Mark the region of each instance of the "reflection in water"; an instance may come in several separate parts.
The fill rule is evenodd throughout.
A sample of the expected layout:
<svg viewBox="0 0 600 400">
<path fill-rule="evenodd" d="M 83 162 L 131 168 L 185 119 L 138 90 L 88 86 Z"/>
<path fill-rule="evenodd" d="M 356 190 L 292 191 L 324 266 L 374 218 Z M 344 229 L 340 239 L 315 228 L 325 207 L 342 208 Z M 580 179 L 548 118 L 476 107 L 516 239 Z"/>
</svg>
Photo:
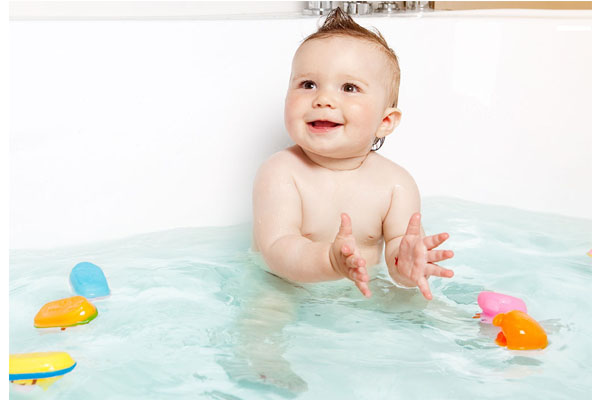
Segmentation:
<svg viewBox="0 0 600 400">
<path fill-rule="evenodd" d="M 287 397 L 293 397 L 309 389 L 306 381 L 294 371 L 285 356 L 288 340 L 284 328 L 304 318 L 298 314 L 300 309 L 309 309 L 314 305 L 334 303 L 348 309 L 368 311 L 386 315 L 385 319 L 398 326 L 415 325 L 438 332 L 451 328 L 459 318 L 470 322 L 473 314 L 455 309 L 455 305 L 436 298 L 431 301 L 425 300 L 418 290 L 399 288 L 390 282 L 386 273 L 380 273 L 385 264 L 373 267 L 370 285 L 373 295 L 370 299 L 366 299 L 350 284 L 340 281 L 321 284 L 309 284 L 301 285 L 290 283 L 267 272 L 259 254 L 250 252 L 246 270 L 238 276 L 237 282 L 229 282 L 221 297 L 235 302 L 239 307 L 234 324 L 226 329 L 230 332 L 215 332 L 214 338 L 230 337 L 227 344 L 228 351 L 218 357 L 218 361 L 230 378 L 242 386 L 266 389 Z M 321 326 L 333 325 L 329 328 L 335 329 L 336 319 L 328 322 L 320 321 Z"/>
<path fill-rule="evenodd" d="M 308 389 L 307 383 L 293 371 L 288 361 L 284 358 L 287 342 L 284 328 L 290 323 L 296 321 L 299 301 L 302 297 L 302 290 L 287 282 L 258 268 L 255 263 L 250 263 L 242 283 L 238 289 L 242 291 L 239 312 L 232 328 L 234 335 L 231 353 L 222 356 L 217 360 L 231 379 L 243 386 L 268 389 L 286 397 L 293 397 Z"/>
</svg>

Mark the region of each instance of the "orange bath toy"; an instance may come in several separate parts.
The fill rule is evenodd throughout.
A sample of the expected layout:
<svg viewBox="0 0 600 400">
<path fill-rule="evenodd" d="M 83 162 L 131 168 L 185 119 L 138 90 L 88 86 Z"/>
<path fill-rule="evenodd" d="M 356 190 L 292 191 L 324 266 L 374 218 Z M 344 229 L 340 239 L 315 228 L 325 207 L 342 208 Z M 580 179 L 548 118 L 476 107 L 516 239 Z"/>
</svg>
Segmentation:
<svg viewBox="0 0 600 400">
<path fill-rule="evenodd" d="M 548 343 L 547 336 L 540 324 L 527 314 L 518 310 L 514 310 L 504 314 L 499 314 L 494 317 L 493 321 L 493 325 L 502 327 L 502 332 L 497 334 L 496 343 L 501 346 L 505 346 L 512 350 L 523 350 L 542 349 L 546 347 Z"/>
<path fill-rule="evenodd" d="M 98 314 L 96 307 L 85 298 L 81 296 L 74 296 L 47 303 L 41 308 L 34 319 L 34 326 L 38 328 L 44 328 L 59 327 L 64 328 L 88 323 L 95 318 Z"/>
</svg>

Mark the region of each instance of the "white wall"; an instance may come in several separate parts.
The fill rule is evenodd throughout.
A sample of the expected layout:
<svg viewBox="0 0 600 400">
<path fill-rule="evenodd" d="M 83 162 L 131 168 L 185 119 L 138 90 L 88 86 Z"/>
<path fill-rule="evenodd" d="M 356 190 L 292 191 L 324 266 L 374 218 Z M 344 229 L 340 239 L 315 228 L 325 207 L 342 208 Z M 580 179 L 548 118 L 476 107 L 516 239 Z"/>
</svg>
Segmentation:
<svg viewBox="0 0 600 400">
<path fill-rule="evenodd" d="M 225 225 L 251 221 L 251 182 L 258 165 L 270 154 L 290 144 L 283 127 L 283 105 L 291 58 L 301 38 L 315 29 L 317 18 L 256 20 L 138 21 L 11 21 L 10 247 L 51 247 L 184 226 Z M 380 151 L 413 173 L 424 196 L 441 195 L 591 219 L 591 12 L 540 12 L 530 18 L 514 12 L 461 13 L 433 13 L 425 17 L 359 18 L 361 24 L 379 28 L 399 55 L 402 72 L 400 103 L 404 116 L 400 126 Z"/>
</svg>

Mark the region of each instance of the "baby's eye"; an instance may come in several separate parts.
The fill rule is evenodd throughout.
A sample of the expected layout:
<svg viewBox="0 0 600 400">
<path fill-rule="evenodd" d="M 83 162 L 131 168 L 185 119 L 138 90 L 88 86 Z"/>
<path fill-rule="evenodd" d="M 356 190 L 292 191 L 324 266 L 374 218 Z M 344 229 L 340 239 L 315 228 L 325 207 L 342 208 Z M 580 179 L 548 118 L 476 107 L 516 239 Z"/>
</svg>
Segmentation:
<svg viewBox="0 0 600 400">
<path fill-rule="evenodd" d="M 316 88 L 316 84 L 312 81 L 306 80 L 308 81 L 305 81 L 301 82 L 300 87 L 304 89 L 312 89 Z"/>
<path fill-rule="evenodd" d="M 359 90 L 358 86 L 355 85 L 350 83 L 347 83 L 343 85 L 343 90 L 344 92 L 355 93 L 359 92 Z"/>
</svg>

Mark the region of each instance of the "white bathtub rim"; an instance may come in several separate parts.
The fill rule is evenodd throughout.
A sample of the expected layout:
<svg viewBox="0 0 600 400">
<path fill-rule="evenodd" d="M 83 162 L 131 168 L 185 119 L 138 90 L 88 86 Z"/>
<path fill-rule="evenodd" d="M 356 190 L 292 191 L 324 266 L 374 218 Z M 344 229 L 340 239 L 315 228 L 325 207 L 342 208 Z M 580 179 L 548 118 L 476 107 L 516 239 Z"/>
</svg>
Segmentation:
<svg viewBox="0 0 600 400">
<path fill-rule="evenodd" d="M 26 1 L 11 1 L 9 5 L 9 21 L 26 21 L 55 20 L 59 21 L 72 20 L 154 20 L 252 20 L 285 19 L 319 19 L 325 17 L 319 16 L 305 15 L 297 11 L 285 12 L 278 11 L 266 12 L 262 9 L 258 12 L 225 13 L 218 11 L 210 13 L 200 2 L 191 6 L 176 2 L 152 2 L 148 1 L 130 2 L 106 2 L 90 1 L 86 2 Z M 357 21 L 373 18 L 423 18 L 427 19 L 438 18 L 564 18 L 572 18 L 591 19 L 593 10 L 517 9 L 478 9 L 474 10 L 436 10 L 420 12 L 413 12 L 409 11 L 392 14 L 381 14 L 377 13 L 354 17 Z"/>
</svg>

